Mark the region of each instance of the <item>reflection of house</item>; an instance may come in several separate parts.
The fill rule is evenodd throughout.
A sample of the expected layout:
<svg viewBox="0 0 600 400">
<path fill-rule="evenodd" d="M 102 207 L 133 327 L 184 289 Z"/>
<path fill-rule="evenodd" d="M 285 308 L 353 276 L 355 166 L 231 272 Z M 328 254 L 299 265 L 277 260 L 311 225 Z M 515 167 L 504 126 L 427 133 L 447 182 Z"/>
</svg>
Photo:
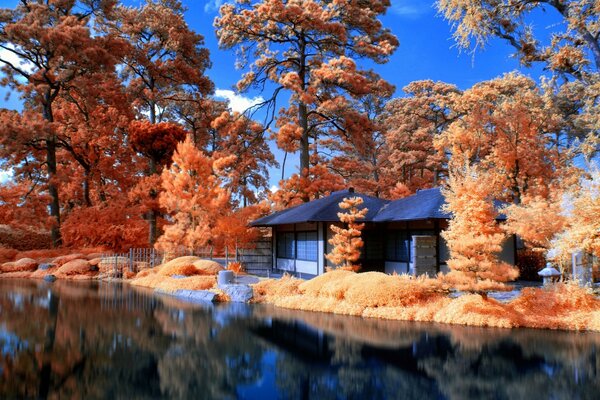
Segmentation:
<svg viewBox="0 0 600 400">
<path fill-rule="evenodd" d="M 445 270 L 449 252 L 439 233 L 447 227 L 449 215 L 441 210 L 445 200 L 439 188 L 421 190 L 411 196 L 393 201 L 388 201 L 346 190 L 335 192 L 328 196 L 266 216 L 253 222 L 253 226 L 271 227 L 273 231 L 273 265 L 275 269 L 304 274 L 315 275 L 322 274 L 329 262 L 324 255 L 332 250 L 328 241 L 332 235 L 330 224 L 340 224 L 337 214 L 341 211 L 338 204 L 345 198 L 356 196 L 361 197 L 368 211 L 362 236 L 365 243 L 362 252 L 362 271 L 374 270 L 389 273 L 432 273 Z M 507 240 L 500 258 L 514 265 L 515 261 L 515 240 Z"/>
</svg>

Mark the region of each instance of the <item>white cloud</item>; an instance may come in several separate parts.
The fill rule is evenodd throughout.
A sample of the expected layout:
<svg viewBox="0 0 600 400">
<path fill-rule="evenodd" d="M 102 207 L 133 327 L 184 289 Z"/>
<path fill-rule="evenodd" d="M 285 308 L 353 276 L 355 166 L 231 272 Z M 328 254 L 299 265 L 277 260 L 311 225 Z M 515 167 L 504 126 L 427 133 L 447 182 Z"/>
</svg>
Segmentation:
<svg viewBox="0 0 600 400">
<path fill-rule="evenodd" d="M 22 59 L 11 51 L 0 47 L 0 67 L 6 66 L 6 63 L 1 61 L 3 60 L 11 64 L 16 67 L 22 67 L 25 71 L 32 72 L 33 67 L 31 63 L 22 61 Z M 11 47 L 11 44 L 6 47 Z"/>
<path fill-rule="evenodd" d="M 391 5 L 390 11 L 395 14 L 400 16 L 407 17 L 415 18 L 427 13 L 432 10 L 432 5 L 427 3 L 422 0 L 392 0 Z"/>
<path fill-rule="evenodd" d="M 215 89 L 215 97 L 227 99 L 229 102 L 229 107 L 232 111 L 237 112 L 244 112 L 249 108 L 259 103 L 264 102 L 264 98 L 260 96 L 253 97 L 253 98 L 248 97 L 238 94 L 231 90 L 219 89 Z"/>
<path fill-rule="evenodd" d="M 280 188 L 276 185 L 272 185 L 270 188 L 270 192 L 272 193 L 276 193 L 279 189 Z"/>
<path fill-rule="evenodd" d="M 0 184 L 2 184 L 6 183 L 11 180 L 12 180 L 13 176 L 13 174 L 12 170 L 6 170 L 8 171 L 0 170 Z"/>
<path fill-rule="evenodd" d="M 221 6 L 225 3 L 225 0 L 207 0 L 203 10 L 207 13 L 210 13 L 217 12 Z"/>
</svg>

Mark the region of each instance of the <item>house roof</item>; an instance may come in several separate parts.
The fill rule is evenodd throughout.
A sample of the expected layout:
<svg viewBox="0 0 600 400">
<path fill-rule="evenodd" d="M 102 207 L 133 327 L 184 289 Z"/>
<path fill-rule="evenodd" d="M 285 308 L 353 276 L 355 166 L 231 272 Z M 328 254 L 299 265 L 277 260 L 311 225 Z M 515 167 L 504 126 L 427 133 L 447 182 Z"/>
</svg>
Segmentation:
<svg viewBox="0 0 600 400">
<path fill-rule="evenodd" d="M 251 226 L 268 226 L 308 222 L 329 222 L 340 221 L 337 215 L 341 210 L 338 205 L 344 198 L 357 196 L 363 199 L 363 205 L 369 209 L 364 221 L 372 222 L 386 222 L 437 219 L 451 219 L 451 214 L 442 210 L 445 200 L 441 187 L 429 189 L 419 190 L 413 195 L 393 201 L 384 200 L 347 190 L 334 192 L 329 196 L 280 211 L 252 222 Z M 499 210 L 504 203 L 495 200 L 494 207 Z M 506 216 L 499 213 L 496 220 L 505 220 Z"/>
<path fill-rule="evenodd" d="M 364 221 L 371 221 L 383 206 L 387 204 L 389 201 L 358 193 L 355 193 L 351 190 L 343 190 L 331 193 L 330 195 L 322 198 L 280 211 L 256 220 L 251 223 L 252 226 L 268 226 L 308 222 L 330 222 L 339 221 L 338 213 L 342 211 L 339 207 L 339 203 L 345 198 L 354 197 L 359 197 L 363 199 L 363 206 L 369 209 Z"/>
<path fill-rule="evenodd" d="M 442 211 L 442 207 L 445 203 L 445 199 L 439 187 L 438 188 L 419 190 L 413 195 L 400 199 L 391 202 L 381 209 L 372 221 L 377 222 L 403 221 L 433 219 L 450 219 L 452 214 Z"/>
</svg>

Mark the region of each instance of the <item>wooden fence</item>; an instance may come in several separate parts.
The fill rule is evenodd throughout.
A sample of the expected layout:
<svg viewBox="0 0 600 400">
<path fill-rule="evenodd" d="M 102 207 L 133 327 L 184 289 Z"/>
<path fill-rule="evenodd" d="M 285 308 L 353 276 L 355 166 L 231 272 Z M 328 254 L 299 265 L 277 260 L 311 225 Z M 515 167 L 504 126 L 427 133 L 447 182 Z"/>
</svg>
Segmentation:
<svg viewBox="0 0 600 400">
<path fill-rule="evenodd" d="M 271 271 L 273 266 L 272 243 L 271 238 L 267 237 L 255 242 L 255 247 L 247 249 L 238 249 L 238 261 L 241 262 L 247 272 L 258 274 L 267 274 Z"/>
<path fill-rule="evenodd" d="M 225 256 L 221 254 L 215 254 L 211 248 L 202 248 L 194 250 L 182 250 L 175 252 L 167 252 L 161 251 L 151 248 L 133 248 L 124 253 L 107 253 L 102 255 L 102 263 L 112 276 L 121 277 L 125 270 L 136 274 L 140 269 L 152 268 L 177 257 L 188 256 L 195 256 L 213 260 L 220 263 L 225 267 L 229 261 L 239 261 L 243 266 L 245 270 L 251 273 L 263 274 L 268 274 L 272 267 L 272 248 L 271 237 L 258 240 L 252 248 L 242 249 L 238 249 L 232 254 L 226 253 Z"/>
</svg>

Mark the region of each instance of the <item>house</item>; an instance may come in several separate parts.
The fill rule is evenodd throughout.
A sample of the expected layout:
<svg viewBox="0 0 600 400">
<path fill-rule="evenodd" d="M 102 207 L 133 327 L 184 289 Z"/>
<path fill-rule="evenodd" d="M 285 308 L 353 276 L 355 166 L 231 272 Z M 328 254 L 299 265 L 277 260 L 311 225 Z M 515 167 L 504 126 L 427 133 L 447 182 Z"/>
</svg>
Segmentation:
<svg viewBox="0 0 600 400">
<path fill-rule="evenodd" d="M 325 197 L 280 211 L 252 222 L 251 225 L 257 227 L 268 227 L 272 229 L 273 269 L 308 275 L 318 275 L 323 273 L 328 266 L 333 266 L 324 256 L 332 250 L 329 241 L 333 235 L 330 228 L 332 224 L 340 224 L 338 214 L 341 210 L 338 204 L 345 198 L 357 196 L 363 198 L 363 206 L 368 209 L 362 234 L 364 243 L 360 262 L 362 271 L 375 271 L 433 275 L 438 272 L 447 270 L 446 262 L 449 256 L 449 252 L 440 232 L 447 228 L 450 215 L 442 210 L 445 200 L 440 188 L 420 190 L 413 195 L 399 200 L 389 201 L 354 192 L 353 189 L 334 192 Z M 505 242 L 502 252 L 498 257 L 514 266 L 516 258 L 515 239 L 511 238 Z M 503 216 L 499 213 L 498 220 L 504 220 Z"/>
</svg>

